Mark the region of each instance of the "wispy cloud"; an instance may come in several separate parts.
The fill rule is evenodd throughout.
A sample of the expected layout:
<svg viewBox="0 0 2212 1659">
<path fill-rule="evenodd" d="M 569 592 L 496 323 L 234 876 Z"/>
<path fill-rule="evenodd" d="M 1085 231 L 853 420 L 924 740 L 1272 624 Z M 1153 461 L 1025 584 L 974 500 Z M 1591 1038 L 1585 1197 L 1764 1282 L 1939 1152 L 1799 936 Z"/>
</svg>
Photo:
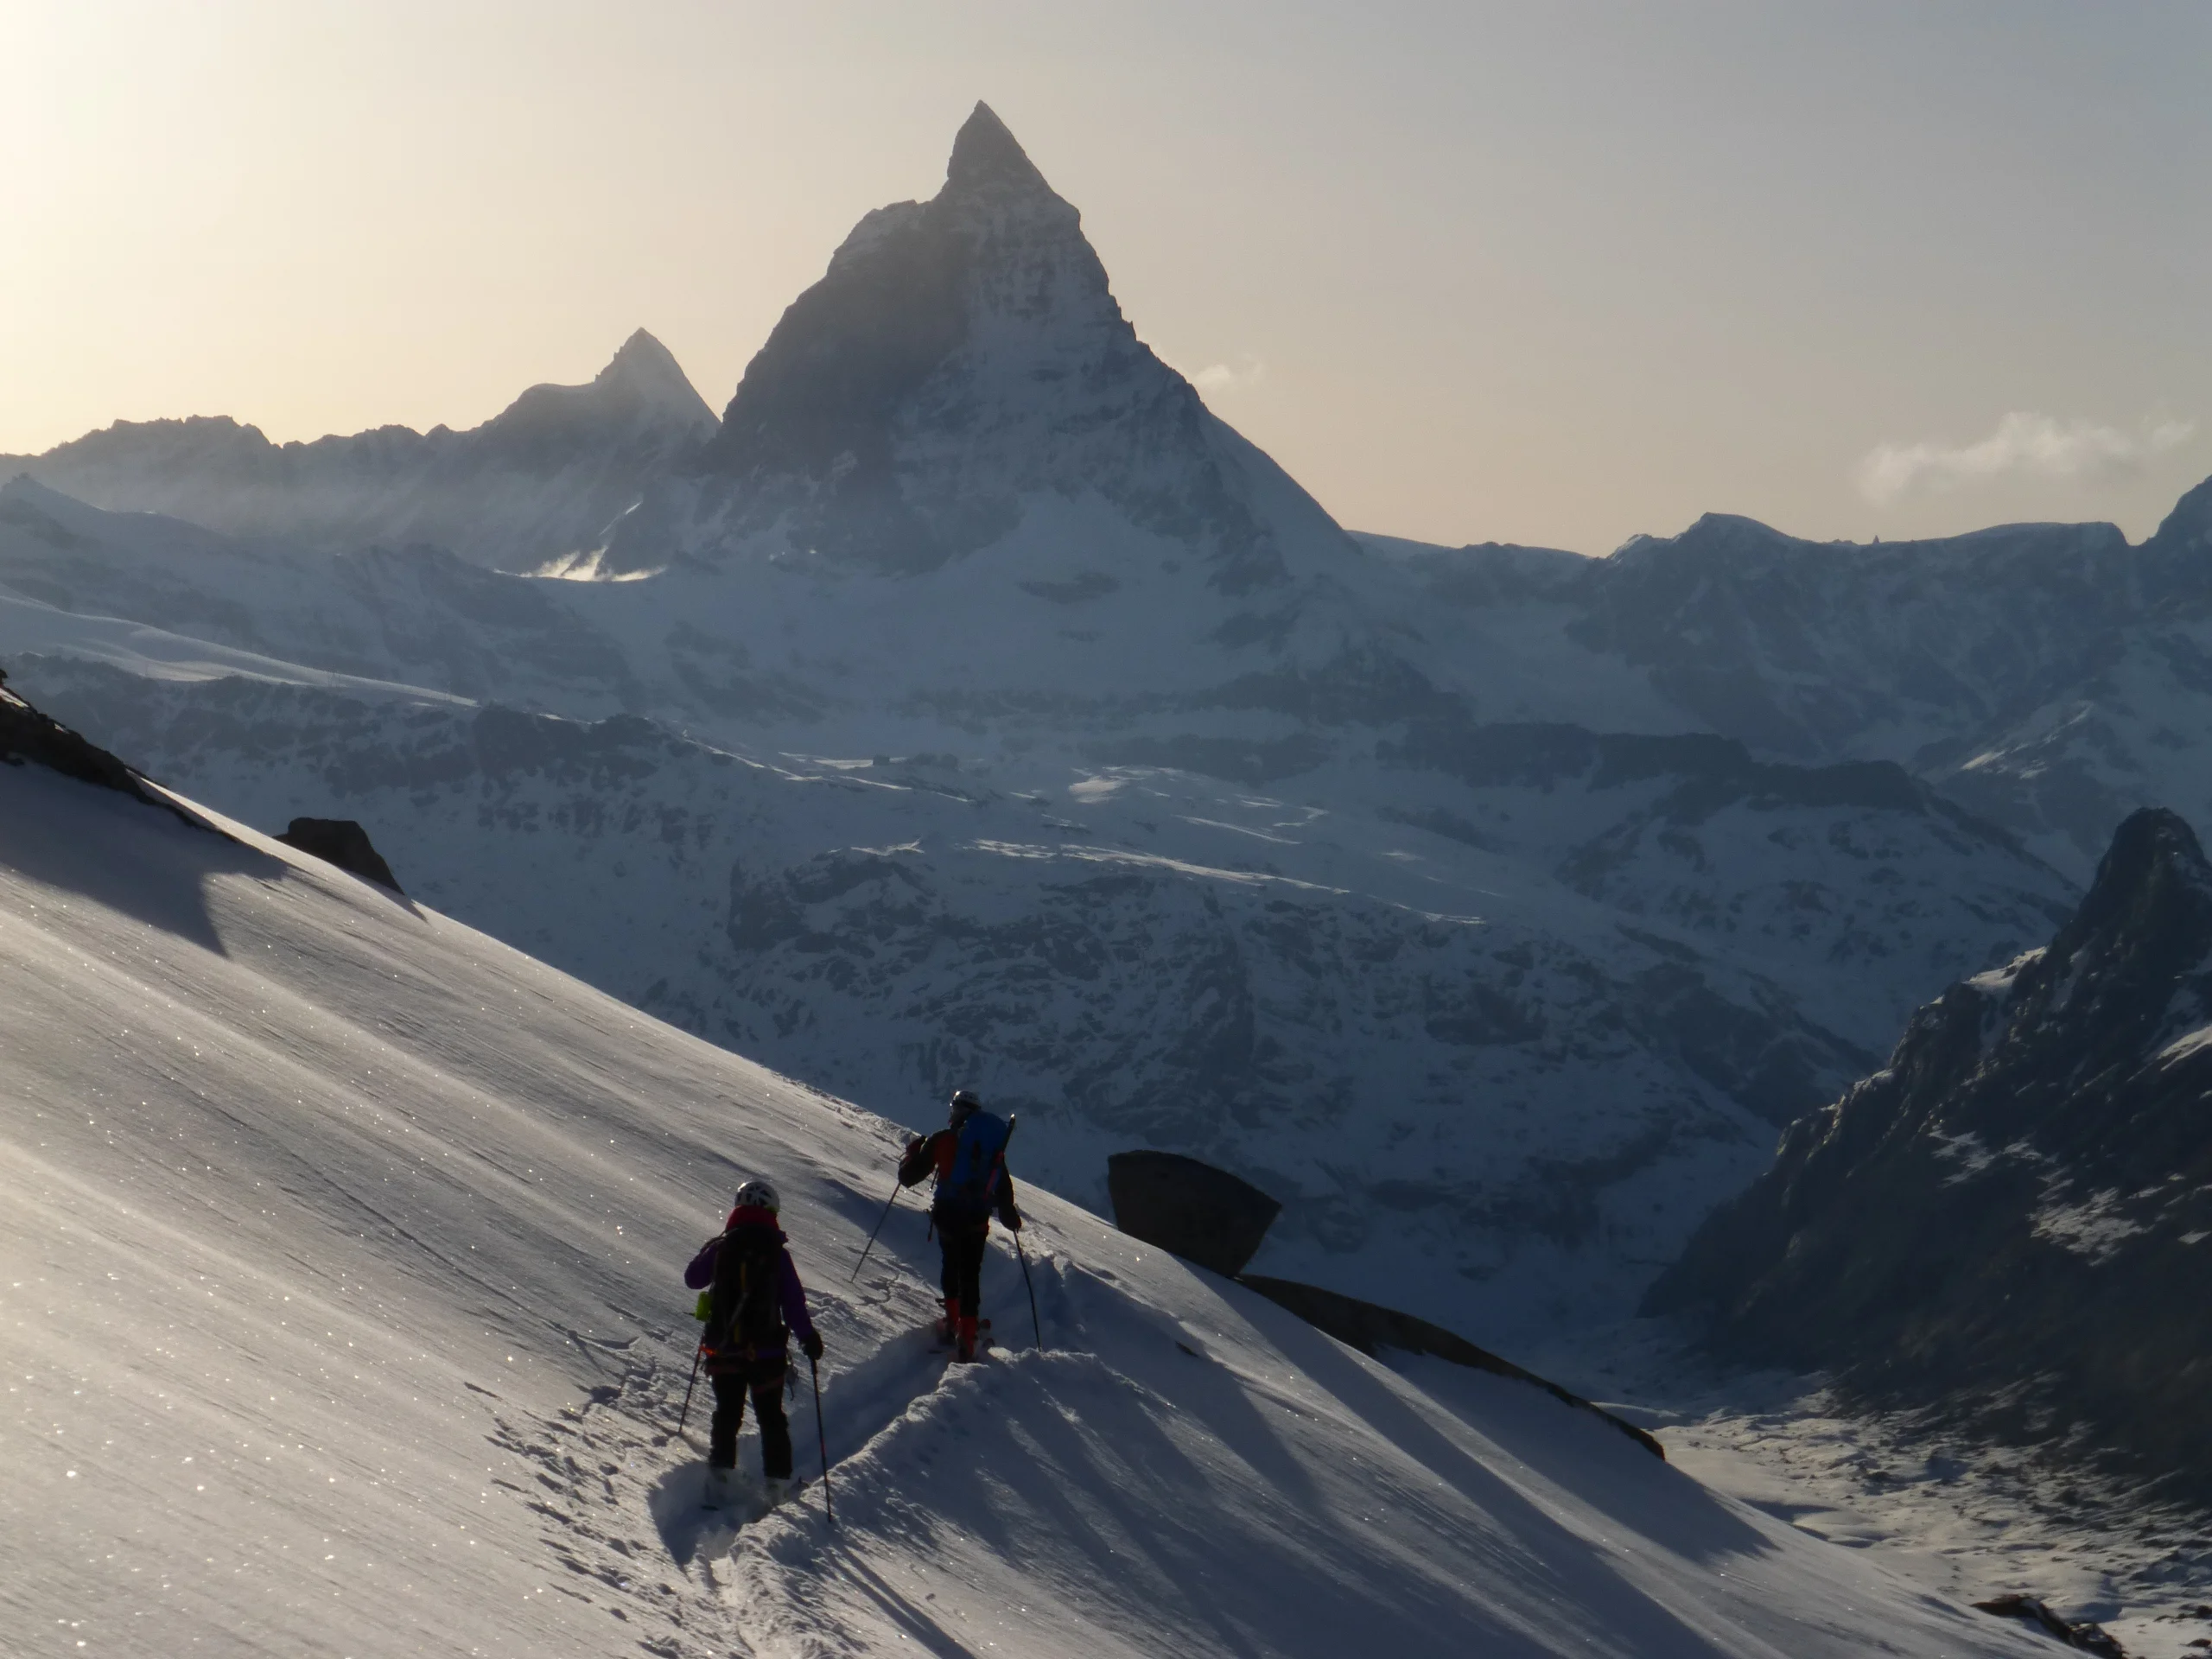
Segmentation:
<svg viewBox="0 0 2212 1659">
<path fill-rule="evenodd" d="M 1215 363 L 1198 371 L 1188 377 L 1193 385 L 1204 395 L 1211 397 L 1247 389 L 1265 381 L 1267 372 L 1265 363 L 1258 359 L 1247 357 L 1239 366 L 1224 363 Z"/>
<path fill-rule="evenodd" d="M 1993 433 L 1974 443 L 1955 447 L 1928 442 L 1879 444 L 1859 461 L 1853 473 L 1860 493 L 1875 504 L 1887 504 L 1916 491 L 1946 491 L 1974 482 L 2009 478 L 2091 480 L 2126 473 L 2187 441 L 2196 430 L 2194 421 L 2146 421 L 2132 432 L 2078 418 L 2065 421 L 2029 411 L 2004 415 Z"/>
</svg>

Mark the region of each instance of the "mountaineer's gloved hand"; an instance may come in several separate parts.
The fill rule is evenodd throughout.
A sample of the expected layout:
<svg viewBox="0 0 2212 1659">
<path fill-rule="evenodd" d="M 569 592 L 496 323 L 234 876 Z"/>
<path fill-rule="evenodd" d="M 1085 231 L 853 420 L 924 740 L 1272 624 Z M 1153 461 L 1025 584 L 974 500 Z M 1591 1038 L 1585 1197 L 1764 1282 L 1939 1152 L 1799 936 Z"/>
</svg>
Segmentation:
<svg viewBox="0 0 2212 1659">
<path fill-rule="evenodd" d="M 818 1333 L 810 1333 L 802 1339 L 802 1350 L 810 1362 L 818 1362 L 824 1351 L 823 1342 Z"/>
</svg>

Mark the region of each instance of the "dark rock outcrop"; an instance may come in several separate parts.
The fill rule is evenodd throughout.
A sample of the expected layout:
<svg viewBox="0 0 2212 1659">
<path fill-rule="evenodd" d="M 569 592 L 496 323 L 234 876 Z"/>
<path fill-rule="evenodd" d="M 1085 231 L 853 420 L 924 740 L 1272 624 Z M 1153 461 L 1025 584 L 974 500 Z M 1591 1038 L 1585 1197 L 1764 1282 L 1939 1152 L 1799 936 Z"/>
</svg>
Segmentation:
<svg viewBox="0 0 2212 1659">
<path fill-rule="evenodd" d="M 1445 1328 L 1419 1318 L 1314 1286 L 1259 1275 L 1245 1275 L 1239 1281 L 1344 1343 L 1371 1356 L 1383 1348 L 1435 1357 L 1539 1388 L 1568 1406 L 1596 1414 L 1664 1461 L 1665 1449 L 1655 1437 L 1563 1388 L 1479 1347 Z"/>
<path fill-rule="evenodd" d="M 2126 1659 L 2121 1644 L 2099 1624 L 2092 1621 L 2068 1622 L 2050 1610 L 2043 1601 L 2022 1594 L 2012 1593 L 1974 1603 L 1977 1610 L 1998 1617 L 2018 1618 L 2030 1623 L 2072 1648 L 2105 1656 L 2107 1659 Z"/>
<path fill-rule="evenodd" d="M 1237 1276 L 1256 1252 L 1282 1206 L 1279 1201 L 1238 1177 L 1193 1158 L 1160 1151 L 1131 1151 L 1108 1158 L 1108 1187 L 1117 1225 L 1123 1231 L 1229 1277 Z"/>
<path fill-rule="evenodd" d="M 403 892 L 385 860 L 377 852 L 363 826 L 354 820 L 295 817 L 277 841 L 398 893 Z"/>
<path fill-rule="evenodd" d="M 2185 822 L 2153 808 L 2122 823 L 2082 905 L 2047 948 L 1955 986 L 1916 1014 L 1886 1067 L 1787 1131 L 1772 1171 L 1712 1217 L 1647 1298 L 1646 1311 L 1701 1317 L 1719 1347 L 1744 1357 L 1830 1370 L 1866 1398 L 1916 1407 L 2005 1440 L 2067 1446 L 2191 1497 L 2212 1496 L 2212 1306 L 2202 1293 L 2212 1247 L 2212 868 Z"/>
<path fill-rule="evenodd" d="M 121 792 L 138 801 L 168 810 L 189 823 L 198 823 L 166 798 L 149 789 L 145 779 L 116 756 L 48 716 L 5 688 L 7 675 L 0 670 L 0 764 L 35 763 L 73 779 Z"/>
</svg>

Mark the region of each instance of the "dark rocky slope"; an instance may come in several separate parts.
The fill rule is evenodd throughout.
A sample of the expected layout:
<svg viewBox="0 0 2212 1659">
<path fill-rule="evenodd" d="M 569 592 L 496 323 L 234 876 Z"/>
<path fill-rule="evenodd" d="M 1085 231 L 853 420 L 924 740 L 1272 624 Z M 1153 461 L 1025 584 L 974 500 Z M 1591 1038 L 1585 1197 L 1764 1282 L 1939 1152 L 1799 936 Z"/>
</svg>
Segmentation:
<svg viewBox="0 0 2212 1659">
<path fill-rule="evenodd" d="M 2173 812 L 2145 809 L 2123 822 L 2081 907 L 2047 948 L 1955 986 L 1915 1016 L 1887 1066 L 1786 1132 L 1775 1168 L 1710 1218 L 1647 1300 L 1646 1311 L 1701 1315 L 1718 1346 L 1743 1357 L 1831 1370 L 1865 1398 L 1921 1406 L 2002 1438 L 2061 1444 L 2142 1475 L 2166 1478 L 2177 1495 L 2212 1497 L 2212 1306 L 2204 1294 L 2212 1261 L 2212 869 L 2190 827 Z"/>
<path fill-rule="evenodd" d="M 146 779 L 120 760 L 49 716 L 7 689 L 8 674 L 0 669 L 0 764 L 15 765 L 35 763 L 71 778 L 120 792 L 145 804 L 158 806 L 194 823 L 169 800 L 149 789 Z"/>
</svg>

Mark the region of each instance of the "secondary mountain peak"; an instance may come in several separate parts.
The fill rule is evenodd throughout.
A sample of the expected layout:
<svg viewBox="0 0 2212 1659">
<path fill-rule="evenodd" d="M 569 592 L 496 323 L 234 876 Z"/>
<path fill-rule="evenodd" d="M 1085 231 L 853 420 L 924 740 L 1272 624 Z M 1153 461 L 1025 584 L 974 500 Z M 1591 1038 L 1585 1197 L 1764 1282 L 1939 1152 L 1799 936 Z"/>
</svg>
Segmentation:
<svg viewBox="0 0 2212 1659">
<path fill-rule="evenodd" d="M 703 437 L 715 428 L 715 416 L 668 349 L 645 329 L 636 329 L 588 384 L 579 385 L 543 384 L 530 387 L 481 430 L 549 437 L 556 430 L 566 442 L 594 437 L 604 442 L 609 427 L 647 427 L 657 432 Z"/>
<path fill-rule="evenodd" d="M 2069 1009 L 2076 1019 L 2085 1012 L 2085 998 L 2109 1002 L 2144 1028 L 2136 1039 L 2145 1039 L 2170 1014 L 2168 990 L 2177 977 L 2202 969 L 2212 943 L 2212 869 L 2192 829 L 2176 813 L 2162 808 L 2144 808 L 2122 821 L 2075 915 L 2055 938 L 2035 977 L 2052 1013 Z M 2030 992 L 2024 976 L 2020 994 Z"/>
<path fill-rule="evenodd" d="M 668 403 L 672 408 L 699 411 L 709 423 L 715 419 L 711 409 L 699 395 L 671 352 L 645 328 L 634 330 L 595 377 L 593 385 L 617 386 Z"/>
</svg>

